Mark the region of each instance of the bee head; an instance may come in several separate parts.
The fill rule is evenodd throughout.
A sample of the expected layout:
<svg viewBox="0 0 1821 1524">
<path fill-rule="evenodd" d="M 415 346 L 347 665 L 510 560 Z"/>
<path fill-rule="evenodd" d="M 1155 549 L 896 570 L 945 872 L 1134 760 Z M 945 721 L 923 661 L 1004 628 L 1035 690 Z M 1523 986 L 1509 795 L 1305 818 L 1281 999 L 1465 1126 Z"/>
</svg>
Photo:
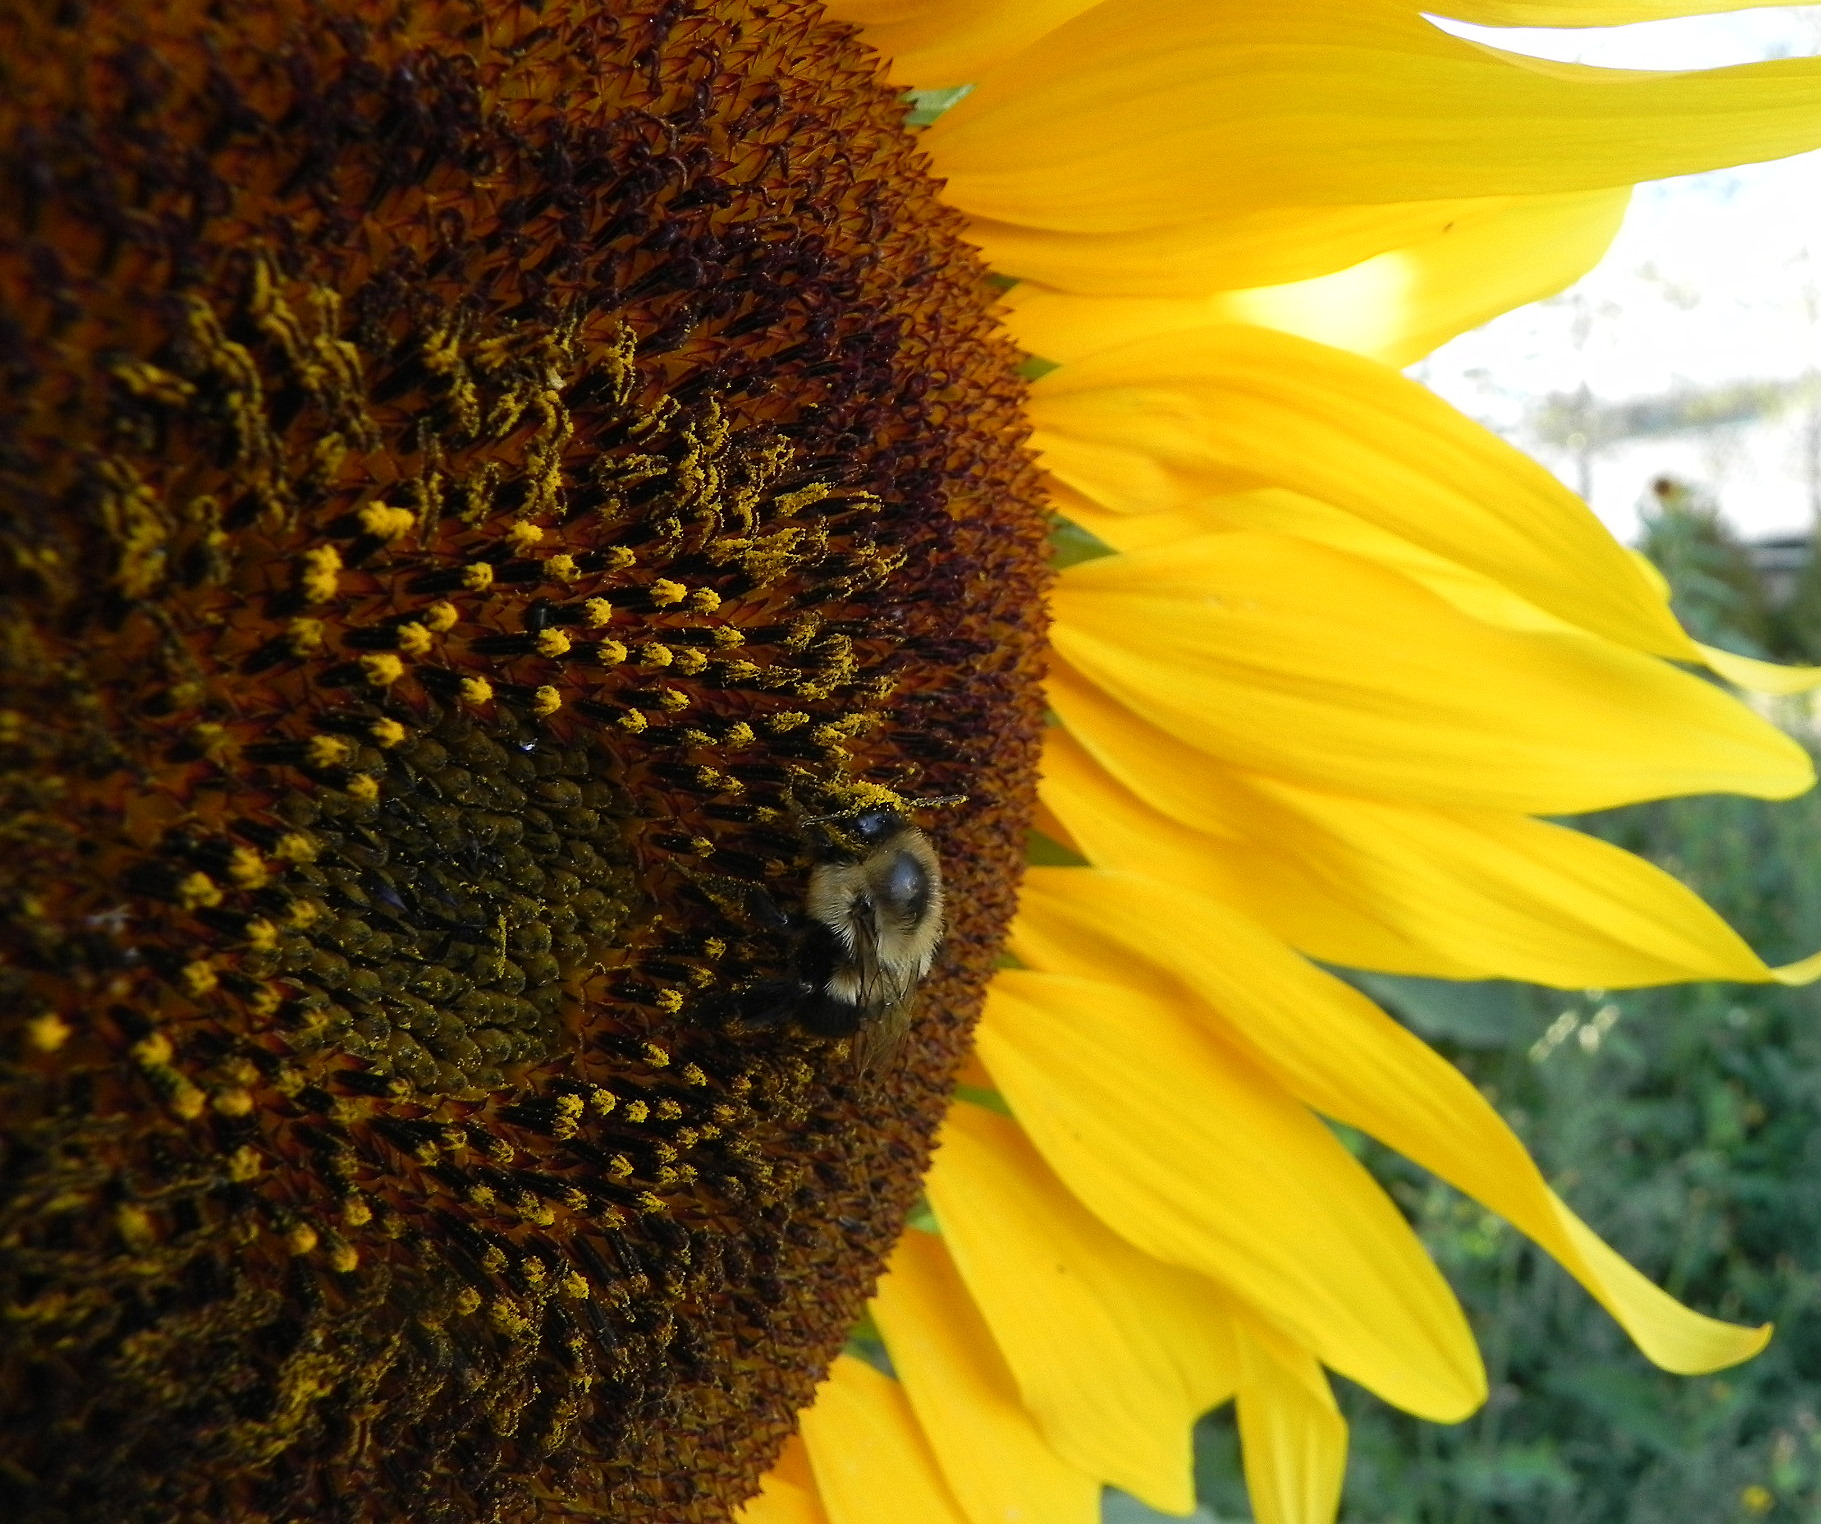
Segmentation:
<svg viewBox="0 0 1821 1524">
<path fill-rule="evenodd" d="M 869 808 L 855 813 L 829 817 L 814 817 L 809 822 L 818 859 L 822 861 L 851 861 L 863 858 L 907 827 L 909 823 L 897 811 L 889 808 Z"/>
<path fill-rule="evenodd" d="M 907 832 L 921 834 L 899 807 L 918 808 L 947 806 L 964 803 L 964 796 L 900 799 L 888 794 L 896 803 L 873 803 L 834 814 L 808 817 L 803 824 L 809 827 L 819 861 L 856 861 L 866 857 L 880 847 Z"/>
</svg>

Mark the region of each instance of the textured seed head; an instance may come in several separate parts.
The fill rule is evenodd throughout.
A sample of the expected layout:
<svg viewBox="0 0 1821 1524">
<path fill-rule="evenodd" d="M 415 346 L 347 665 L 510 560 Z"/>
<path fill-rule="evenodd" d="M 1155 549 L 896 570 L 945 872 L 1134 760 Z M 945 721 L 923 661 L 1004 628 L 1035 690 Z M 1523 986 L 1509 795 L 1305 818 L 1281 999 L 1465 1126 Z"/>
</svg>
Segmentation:
<svg viewBox="0 0 1821 1524">
<path fill-rule="evenodd" d="M 1044 531 L 1011 350 L 995 335 L 990 287 L 936 197 L 896 99 L 851 36 L 796 0 L 552 0 L 538 8 L 435 0 L 17 2 L 0 16 L 0 492 L 0 790 L 0 1130 L 7 1145 L 0 1282 L 10 1344 L 0 1371 L 0 1517 L 110 1520 L 715 1520 L 753 1490 L 857 1312 L 907 1211 L 1011 905 L 1036 752 Z M 966 795 L 926 822 L 943 856 L 955 921 L 897 1070 L 858 1083 L 840 1042 L 729 1023 L 730 996 L 784 972 L 788 953 L 751 904 L 800 900 L 810 865 L 802 817 L 898 795 Z"/>
</svg>

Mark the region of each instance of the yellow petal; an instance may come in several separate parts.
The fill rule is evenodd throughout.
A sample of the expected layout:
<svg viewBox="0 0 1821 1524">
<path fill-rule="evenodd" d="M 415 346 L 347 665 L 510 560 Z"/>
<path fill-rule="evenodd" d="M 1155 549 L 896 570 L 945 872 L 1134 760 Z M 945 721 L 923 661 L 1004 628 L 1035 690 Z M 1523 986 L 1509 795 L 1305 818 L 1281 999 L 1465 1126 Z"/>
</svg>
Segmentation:
<svg viewBox="0 0 1821 1524">
<path fill-rule="evenodd" d="M 1713 647 L 1700 645 L 1701 655 L 1710 668 L 1730 682 L 1749 691 L 1776 696 L 1789 696 L 1810 691 L 1821 684 L 1821 667 L 1790 666 L 1762 661 Z"/>
<path fill-rule="evenodd" d="M 996 270 L 1067 292 L 1100 297 L 1199 298 L 1227 290 L 1281 285 L 1341 271 L 1388 251 L 1442 237 L 1465 220 L 1495 215 L 1512 201 L 1501 197 L 1359 206 L 1272 207 L 1155 227 L 1100 233 L 1062 231 L 975 218 L 967 233 Z"/>
<path fill-rule="evenodd" d="M 1244 0 L 1187 7 L 1178 0 L 1127 0 L 1087 11 L 1006 63 L 929 130 L 925 140 L 952 203 L 977 218 L 1091 234 L 1167 226 L 1271 206 L 1342 205 L 1590 190 L 1804 151 L 1821 142 L 1821 60 L 1797 59 L 1692 73 L 1662 74 L 1541 63 L 1453 38 L 1390 0 Z"/>
<path fill-rule="evenodd" d="M 1444 1421 L 1457 1421 L 1484 1400 L 1484 1373 L 1460 1308 L 1395 1206 L 1331 1133 L 1240 1051 L 1216 1041 L 1184 1011 L 1124 984 L 1007 969 L 994 979 L 976 1049 L 1034 1144 L 1074 1194 L 1124 1238 L 1156 1258 L 1208 1275 L 1260 1310 L 1324 1362 L 1410 1412 Z"/>
<path fill-rule="evenodd" d="M 1264 488 L 1205 497 L 1180 508 L 1148 513 L 1111 513 L 1051 476 L 1045 486 L 1054 511 L 1115 550 L 1146 550 L 1218 531 L 1255 529 L 1309 540 L 1375 564 L 1420 584 L 1472 618 L 1520 632 L 1569 633 L 1580 628 L 1519 596 L 1509 586 L 1418 545 L 1335 505 L 1281 488 Z M 1638 556 L 1635 561 L 1653 593 L 1660 575 Z"/>
<path fill-rule="evenodd" d="M 1368 523 L 1501 583 L 1548 612 L 1612 640 L 1679 659 L 1698 659 L 1692 645 L 1632 559 L 1583 503 L 1541 468 L 1418 385 L 1384 366 L 1300 338 L 1255 327 L 1232 325 L 1163 334 L 1070 363 L 1035 385 L 1031 408 L 1044 465 L 1060 481 L 1108 507 L 1131 513 L 1183 506 L 1241 485 L 1273 485 L 1337 506 Z"/>
<path fill-rule="evenodd" d="M 1618 228 L 1630 195 L 1628 188 L 1488 203 L 1480 216 L 1462 218 L 1442 234 L 1316 278 L 1255 289 L 1226 291 L 1198 299 L 1088 297 L 1024 284 L 1007 293 L 1007 326 L 1025 351 L 1062 365 L 1088 354 L 1159 335 L 1227 323 L 1252 324 L 1298 335 L 1402 369 L 1456 335 L 1507 311 L 1559 291 L 1597 264 Z"/>
<path fill-rule="evenodd" d="M 1110 742 L 1092 729 L 1100 715 L 1074 700 L 1084 687 L 1099 688 L 1162 730 L 1236 769 L 1348 793 L 1420 803 L 1556 814 L 1673 794 L 1717 790 L 1787 798 L 1813 781 L 1808 758 L 1795 743 L 1707 682 L 1607 642 L 1579 635 L 1522 635 L 1473 621 L 1403 578 L 1310 543 L 1236 532 L 1078 564 L 1063 575 L 1056 593 L 1050 701 L 1071 729 L 1098 752 Z"/>
<path fill-rule="evenodd" d="M 1599 1242 L 1549 1189 L 1517 1138 L 1465 1077 L 1356 991 L 1311 966 L 1234 910 L 1142 877 L 1076 870 L 1035 871 L 1027 878 L 1012 946 L 1022 964 L 1059 973 L 1116 967 L 1155 1001 L 1169 1000 L 1227 1041 L 1242 1047 L 1307 1106 L 1371 1134 L 1499 1213 L 1545 1248 L 1617 1318 L 1648 1357 L 1670 1370 L 1692 1374 L 1745 1360 L 1765 1344 L 1769 1328 L 1745 1329 L 1702 1316 L 1678 1304 Z"/>
<path fill-rule="evenodd" d="M 778 1462 L 764 1480 L 762 1491 L 734 1513 L 735 1524 L 829 1524 L 818 1496 L 800 1435 L 793 1435 Z"/>
<path fill-rule="evenodd" d="M 1459 952 L 1417 940 L 1378 904 L 1309 870 L 1305 861 L 1273 836 L 1274 812 L 1237 776 L 1209 766 L 1177 742 L 1134 718 L 1119 737 L 1132 743 L 1130 754 L 1159 795 L 1189 800 L 1188 813 L 1228 830 L 1223 836 L 1186 826 L 1113 777 L 1069 732 L 1056 728 L 1046 736 L 1042 797 L 1053 824 L 1039 828 L 1060 839 L 1064 836 L 1097 867 L 1119 872 L 1137 872 L 1239 908 L 1302 951 L 1348 966 L 1442 978 L 1470 979 L 1493 976 Z M 1188 755 L 1190 766 L 1146 756 L 1146 743 Z"/>
<path fill-rule="evenodd" d="M 1238 1340 L 1244 1374 L 1236 1406 L 1246 1482 L 1256 1524 L 1330 1524 L 1338 1508 L 1346 1461 L 1347 1427 L 1339 1413 L 1324 1373 L 1312 1355 L 1266 1324 L 1249 1318 L 1238 1320 Z"/>
<path fill-rule="evenodd" d="M 967 1524 L 935 1461 L 899 1384 L 852 1356 L 842 1355 L 836 1360 L 813 1405 L 801 1414 L 802 1432 L 817 1487 L 830 1524 Z"/>
<path fill-rule="evenodd" d="M 1538 27 L 1590 27 L 1613 26 L 1699 14 L 1716 14 L 1763 6 L 1763 0 L 1590 0 L 1590 4 L 1574 0 L 1446 0 L 1429 8 L 1437 14 L 1489 26 Z"/>
<path fill-rule="evenodd" d="M 1207 1279 L 1145 1255 L 1110 1230 L 1065 1189 L 1016 1124 L 974 1105 L 958 1104 L 950 1112 L 925 1188 L 956 1266 L 1016 1380 L 1022 1401 L 1052 1445 L 1077 1466 L 1168 1513 L 1187 1513 L 1194 1507 L 1190 1429 L 1199 1414 L 1233 1394 L 1238 1378 L 1228 1298 Z"/>
<path fill-rule="evenodd" d="M 825 7 L 831 17 L 863 24 L 863 39 L 888 60 L 888 78 L 906 87 L 943 88 L 966 84 L 1097 2 L 1093 0 L 899 0 L 834 0 Z"/>
<path fill-rule="evenodd" d="M 1042 795 L 1082 852 L 1098 867 L 1139 873 L 1233 905 L 1312 958 L 1346 966 L 1433 977 L 1519 979 L 1566 988 L 1620 988 L 1704 978 L 1767 982 L 1773 973 L 1700 898 L 1650 863 L 1590 836 L 1508 813 L 1415 807 L 1326 794 L 1271 780 L 1224 775 L 1156 731 L 1122 739 L 1126 767 L 1136 764 L 1135 789 L 1124 786 L 1068 733 L 1053 729 L 1046 738 Z"/>
<path fill-rule="evenodd" d="M 1051 1448 L 1020 1401 L 1017 1387 L 939 1236 L 911 1228 L 903 1235 L 871 1306 L 905 1392 L 954 1495 L 972 1524 L 1098 1524 L 1100 1483 L 1086 1471 L 1065 1461 Z"/>
</svg>

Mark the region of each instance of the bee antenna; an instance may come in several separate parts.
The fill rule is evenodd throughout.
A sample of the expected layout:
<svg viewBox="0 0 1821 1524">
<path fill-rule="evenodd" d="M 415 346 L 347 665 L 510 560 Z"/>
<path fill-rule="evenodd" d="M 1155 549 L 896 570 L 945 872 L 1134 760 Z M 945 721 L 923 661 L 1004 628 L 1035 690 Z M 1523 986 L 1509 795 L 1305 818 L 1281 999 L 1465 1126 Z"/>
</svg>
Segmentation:
<svg viewBox="0 0 1821 1524">
<path fill-rule="evenodd" d="M 969 795 L 945 795 L 908 798 L 904 801 L 908 808 L 918 809 L 945 808 L 958 806 L 967 802 Z"/>
<path fill-rule="evenodd" d="M 957 806 L 967 802 L 968 795 L 947 795 L 924 797 L 905 797 L 898 802 L 906 809 L 921 809 Z M 809 825 L 839 822 L 853 819 L 880 805 L 869 803 L 851 807 L 838 813 L 804 817 L 803 823 Z"/>
</svg>

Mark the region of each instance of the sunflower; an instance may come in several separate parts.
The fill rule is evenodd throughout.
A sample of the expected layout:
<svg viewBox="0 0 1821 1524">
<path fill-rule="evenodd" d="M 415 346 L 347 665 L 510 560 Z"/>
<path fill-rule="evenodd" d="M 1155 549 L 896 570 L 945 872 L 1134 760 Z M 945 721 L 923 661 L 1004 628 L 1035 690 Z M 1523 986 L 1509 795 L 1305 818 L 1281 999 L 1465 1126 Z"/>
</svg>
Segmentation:
<svg viewBox="0 0 1821 1524">
<path fill-rule="evenodd" d="M 1696 788 L 1787 795 L 1809 781 L 1800 752 L 1675 661 L 1700 661 L 1646 576 L 1543 476 L 1386 369 L 1463 325 L 1566 280 L 1598 253 L 1629 181 L 1821 141 L 1821 90 L 1812 64 L 1620 84 L 1454 42 L 1399 6 L 1325 3 L 1185 17 L 1160 4 L 950 7 L 832 16 L 799 0 L 252 0 L 240 5 L 13 0 L 0 11 L 0 368 L 4 368 L 0 913 L 4 1512 L 21 1520 L 717 1520 L 774 1476 L 757 1510 L 1087 1517 L 1103 1480 L 1186 1507 L 1186 1421 L 1235 1391 L 1261 1518 L 1320 1517 L 1342 1446 L 1324 1365 L 1432 1417 L 1459 1416 L 1482 1384 L 1460 1312 L 1394 1211 L 1314 1113 L 1364 1128 L 1472 1190 L 1552 1248 L 1665 1364 L 1711 1369 L 1760 1343 L 1657 1294 L 1558 1203 L 1488 1107 L 1445 1065 L 1311 963 L 1609 984 L 1772 974 L 1691 896 L 1645 866 L 1529 816 Z M 851 1036 L 754 1014 L 799 979 L 786 923 L 816 859 L 812 821 L 876 810 L 919 819 L 943 862 L 952 924 L 896 1063 L 862 1069 Z M 903 1384 L 847 1359 L 786 1446 L 911 1217 L 875 1309 Z M 905 128 L 904 87 L 978 87 L 920 137 Z M 1075 864 L 1021 875 L 1032 818 Z M 1052 531 L 1076 553 L 1048 613 Z M 1803 682 L 1733 660 L 1733 678 Z"/>
<path fill-rule="evenodd" d="M 1412 1414 L 1456 1422 L 1485 1400 L 1485 1375 L 1459 1307 L 1399 1214 L 1321 1117 L 1385 1142 L 1507 1218 L 1570 1270 L 1661 1367 L 1693 1374 L 1745 1360 L 1770 1336 L 1683 1309 L 1614 1253 L 1555 1195 L 1486 1097 L 1321 963 L 1434 977 L 1622 988 L 1698 978 L 1805 983 L 1815 962 L 1770 969 L 1686 889 L 1650 865 L 1539 817 L 1706 789 L 1786 798 L 1812 781 L 1802 752 L 1682 663 L 1764 692 L 1796 692 L 1816 679 L 1696 646 L 1668 615 L 1665 588 L 1550 477 L 1396 373 L 1452 334 L 1570 282 L 1604 251 L 1635 180 L 1815 143 L 1816 70 L 1808 61 L 1664 78 L 1553 65 L 1454 40 L 1394 4 L 1186 8 L 1140 3 L 960 10 L 848 5 L 898 82 L 962 96 L 922 138 L 973 238 L 1012 285 L 1004 315 L 1034 374 L 1029 414 L 1059 532 L 1036 861 L 927 1183 L 927 1204 L 895 1252 L 870 1312 L 896 1378 L 844 1354 L 745 1519 L 756 1524 L 1097 1519 L 1103 1483 L 1174 1514 L 1192 1510 L 1189 1426 L 1211 1406 L 1235 1398 L 1248 1489 L 1260 1524 L 1325 1524 L 1337 1509 L 1347 1438 L 1325 1374 L 1335 1369 Z M 1599 24 L 1676 13 L 1676 6 L 1455 6 L 1448 13 L 1481 22 Z"/>
</svg>

